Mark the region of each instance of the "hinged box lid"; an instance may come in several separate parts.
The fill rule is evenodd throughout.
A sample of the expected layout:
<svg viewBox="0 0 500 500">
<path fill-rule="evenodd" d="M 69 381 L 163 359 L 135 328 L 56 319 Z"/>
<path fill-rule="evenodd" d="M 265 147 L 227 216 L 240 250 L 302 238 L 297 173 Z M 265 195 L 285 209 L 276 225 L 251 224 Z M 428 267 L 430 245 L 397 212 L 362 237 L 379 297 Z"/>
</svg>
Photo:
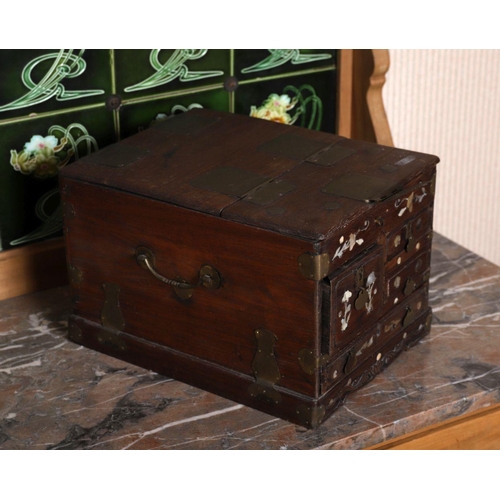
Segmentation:
<svg viewBox="0 0 500 500">
<path fill-rule="evenodd" d="M 436 156 L 347 139 L 339 136 L 244 116 L 201 109 L 194 109 L 153 125 L 149 129 L 64 167 L 61 176 L 101 185 L 167 202 L 194 210 L 308 240 L 320 241 L 355 217 L 361 216 L 375 204 L 417 184 L 439 160 Z"/>
</svg>

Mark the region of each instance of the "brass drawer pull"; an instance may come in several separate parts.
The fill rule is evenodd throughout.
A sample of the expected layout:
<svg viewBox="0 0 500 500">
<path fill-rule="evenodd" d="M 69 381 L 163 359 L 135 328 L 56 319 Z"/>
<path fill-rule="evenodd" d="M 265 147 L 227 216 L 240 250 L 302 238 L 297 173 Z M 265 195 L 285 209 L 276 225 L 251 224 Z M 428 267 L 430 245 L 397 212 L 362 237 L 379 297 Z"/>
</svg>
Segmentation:
<svg viewBox="0 0 500 500">
<path fill-rule="evenodd" d="M 192 284 L 181 277 L 176 277 L 175 280 L 167 278 L 161 275 L 154 269 L 155 261 L 154 253 L 148 247 L 137 247 L 135 254 L 137 263 L 143 268 L 148 270 L 160 281 L 174 287 L 175 293 L 183 300 L 191 297 L 193 293 L 193 289 L 200 284 L 209 289 L 218 289 L 221 284 L 221 278 L 219 272 L 211 266 L 207 265 L 203 266 L 199 272 L 199 279 L 196 284 Z"/>
</svg>

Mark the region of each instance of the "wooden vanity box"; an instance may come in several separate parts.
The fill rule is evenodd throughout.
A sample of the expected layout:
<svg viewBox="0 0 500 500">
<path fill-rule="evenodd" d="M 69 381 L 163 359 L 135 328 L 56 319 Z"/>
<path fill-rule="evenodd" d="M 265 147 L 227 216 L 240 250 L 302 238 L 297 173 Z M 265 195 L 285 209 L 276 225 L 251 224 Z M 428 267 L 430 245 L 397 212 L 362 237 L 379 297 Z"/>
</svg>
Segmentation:
<svg viewBox="0 0 500 500">
<path fill-rule="evenodd" d="M 147 130 L 67 166 L 60 173 L 73 310 L 69 320 L 69 337 L 75 342 L 185 382 L 306 427 L 316 427 L 342 403 L 346 396 L 373 378 L 399 354 L 429 332 L 431 317 L 428 294 L 436 156 L 397 149 L 239 115 L 196 109 L 159 123 Z"/>
</svg>

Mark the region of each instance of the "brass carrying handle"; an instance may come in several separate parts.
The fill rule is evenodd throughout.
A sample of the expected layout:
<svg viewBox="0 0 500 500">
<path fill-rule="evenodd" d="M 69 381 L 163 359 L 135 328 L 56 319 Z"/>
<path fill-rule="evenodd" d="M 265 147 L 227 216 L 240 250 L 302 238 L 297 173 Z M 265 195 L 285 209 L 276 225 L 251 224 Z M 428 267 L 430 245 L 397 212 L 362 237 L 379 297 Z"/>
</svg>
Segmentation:
<svg viewBox="0 0 500 500">
<path fill-rule="evenodd" d="M 145 254 L 138 254 L 137 257 L 137 261 L 140 266 L 145 265 L 148 270 L 158 279 L 163 282 L 172 286 L 187 289 L 194 288 L 193 284 L 171 280 L 163 276 L 156 272 L 156 271 L 151 265 L 148 258 Z"/>
<path fill-rule="evenodd" d="M 137 247 L 135 254 L 137 263 L 142 267 L 150 271 L 155 278 L 166 284 L 173 286 L 176 294 L 183 300 L 191 297 L 193 293 L 193 289 L 200 284 L 209 289 L 218 289 L 221 285 L 221 278 L 219 272 L 214 268 L 208 265 L 203 265 L 199 272 L 199 279 L 196 284 L 192 284 L 181 277 L 176 277 L 175 280 L 164 277 L 155 270 L 155 257 L 153 252 L 147 247 Z"/>
</svg>

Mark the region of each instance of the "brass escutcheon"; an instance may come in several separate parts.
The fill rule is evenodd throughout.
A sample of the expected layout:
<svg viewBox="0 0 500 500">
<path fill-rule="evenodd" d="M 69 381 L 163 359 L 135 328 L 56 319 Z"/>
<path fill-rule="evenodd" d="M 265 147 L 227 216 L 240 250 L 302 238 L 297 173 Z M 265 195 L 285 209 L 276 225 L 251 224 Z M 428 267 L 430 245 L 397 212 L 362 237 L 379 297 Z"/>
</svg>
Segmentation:
<svg viewBox="0 0 500 500">
<path fill-rule="evenodd" d="M 402 321 L 402 324 L 405 328 L 411 324 L 416 318 L 416 314 L 414 310 L 410 307 L 407 307 L 405 315 Z"/>
<path fill-rule="evenodd" d="M 417 287 L 415 282 L 412 278 L 408 278 L 405 284 L 405 286 L 403 290 L 404 295 L 407 296 L 411 295 L 411 294 Z"/>
</svg>

